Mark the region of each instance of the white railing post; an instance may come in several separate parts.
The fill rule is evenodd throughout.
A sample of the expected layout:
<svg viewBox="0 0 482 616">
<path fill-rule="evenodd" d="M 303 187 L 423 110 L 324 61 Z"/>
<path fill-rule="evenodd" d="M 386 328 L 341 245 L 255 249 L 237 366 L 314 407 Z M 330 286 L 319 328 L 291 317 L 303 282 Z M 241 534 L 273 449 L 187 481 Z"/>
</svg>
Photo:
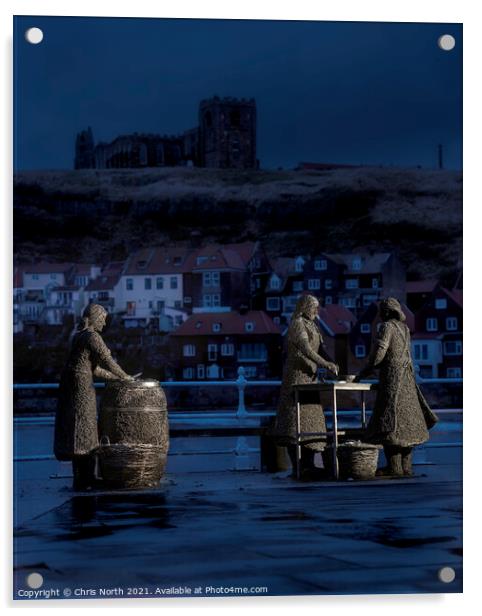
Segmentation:
<svg viewBox="0 0 482 616">
<path fill-rule="evenodd" d="M 246 410 L 245 403 L 244 391 L 247 384 L 247 380 L 244 375 L 246 370 L 242 366 L 238 368 L 238 377 L 236 381 L 236 384 L 238 388 L 238 408 L 236 414 L 238 419 L 247 417 L 248 414 Z"/>
</svg>

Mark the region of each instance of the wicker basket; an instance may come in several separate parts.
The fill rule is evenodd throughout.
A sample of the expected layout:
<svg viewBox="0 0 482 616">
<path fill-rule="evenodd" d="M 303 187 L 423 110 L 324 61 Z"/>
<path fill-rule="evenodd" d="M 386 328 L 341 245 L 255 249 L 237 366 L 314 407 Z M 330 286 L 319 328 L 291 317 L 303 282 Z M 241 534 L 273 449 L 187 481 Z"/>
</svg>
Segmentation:
<svg viewBox="0 0 482 616">
<path fill-rule="evenodd" d="M 348 441 L 339 445 L 337 449 L 337 455 L 339 466 L 339 475 L 341 479 L 365 480 L 374 478 L 377 468 L 379 451 L 382 446 L 356 441 Z"/>
<path fill-rule="evenodd" d="M 148 444 L 137 444 L 120 443 L 116 444 L 101 444 L 97 451 L 102 476 L 106 487 L 115 488 L 128 488 L 132 489 L 158 487 L 166 462 L 166 454 L 162 447 Z"/>
</svg>

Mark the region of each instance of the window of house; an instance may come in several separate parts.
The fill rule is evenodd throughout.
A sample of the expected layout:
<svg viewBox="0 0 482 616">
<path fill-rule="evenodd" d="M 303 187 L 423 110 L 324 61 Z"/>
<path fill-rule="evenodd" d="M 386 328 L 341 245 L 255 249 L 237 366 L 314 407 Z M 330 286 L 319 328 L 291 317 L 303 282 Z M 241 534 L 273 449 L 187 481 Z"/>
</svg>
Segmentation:
<svg viewBox="0 0 482 616">
<path fill-rule="evenodd" d="M 192 367 L 187 367 L 183 369 L 183 378 L 186 379 L 193 379 L 194 375 L 194 371 Z"/>
<path fill-rule="evenodd" d="M 244 369 L 244 374 L 245 378 L 255 378 L 257 375 L 257 367 L 255 366 L 245 366 Z"/>
<path fill-rule="evenodd" d="M 182 325 L 183 321 L 183 319 L 182 315 L 176 315 L 175 318 L 175 325 L 178 326 Z"/>
<path fill-rule="evenodd" d="M 153 308 L 153 302 L 154 301 L 150 300 L 148 302 L 148 308 L 151 309 Z"/>
<path fill-rule="evenodd" d="M 273 322 L 277 325 L 280 325 L 281 319 L 280 321 L 280 317 L 277 316 L 273 318 Z"/>
<path fill-rule="evenodd" d="M 423 343 L 414 343 L 413 347 L 414 359 L 417 360 L 427 360 L 428 358 L 428 345 Z"/>
<path fill-rule="evenodd" d="M 183 302 L 184 300 L 184 304 L 191 304 L 192 302 L 192 297 L 190 296 L 185 296 Z"/>
<path fill-rule="evenodd" d="M 358 358 L 362 358 L 366 356 L 366 349 L 365 345 L 356 345 L 355 350 L 355 356 Z"/>
<path fill-rule="evenodd" d="M 428 318 L 426 321 L 426 330 L 429 331 L 437 331 L 438 329 L 438 322 L 437 318 Z"/>
<path fill-rule="evenodd" d="M 456 331 L 458 328 L 458 319 L 455 317 L 447 317 L 446 320 L 446 329 L 449 331 Z"/>
<path fill-rule="evenodd" d="M 369 323 L 362 323 L 360 329 L 361 333 L 367 334 L 371 333 L 371 327 Z"/>
<path fill-rule="evenodd" d="M 332 296 L 325 296 L 325 305 L 331 305 L 333 303 L 333 299 Z"/>
<path fill-rule="evenodd" d="M 209 379 L 219 379 L 220 377 L 220 367 L 215 364 L 206 367 L 206 377 Z"/>
<path fill-rule="evenodd" d="M 220 332 L 221 330 L 221 323 L 216 322 L 218 323 L 212 323 L 212 331 L 215 332 Z"/>
<path fill-rule="evenodd" d="M 126 290 L 133 290 L 133 279 L 131 278 L 127 278 L 126 281 Z"/>
<path fill-rule="evenodd" d="M 191 344 L 187 344 L 183 346 L 183 356 L 186 357 L 194 357 L 196 353 L 196 349 L 195 345 Z"/>
<path fill-rule="evenodd" d="M 208 344 L 208 360 L 211 361 L 215 361 L 217 358 L 217 344 Z"/>
<path fill-rule="evenodd" d="M 157 277 L 156 280 L 156 289 L 161 290 L 163 289 L 164 285 L 164 281 L 163 277 Z"/>
<path fill-rule="evenodd" d="M 268 311 L 278 311 L 280 308 L 280 298 L 278 297 L 274 297 L 270 298 L 267 298 L 266 305 Z"/>
<path fill-rule="evenodd" d="M 176 266 L 180 265 L 182 260 L 181 257 L 177 256 L 175 256 L 173 261 Z"/>
<path fill-rule="evenodd" d="M 224 356 L 233 356 L 234 354 L 234 344 L 228 343 L 226 343 L 221 345 L 221 355 Z"/>
<path fill-rule="evenodd" d="M 145 290 L 151 290 L 152 286 L 152 282 L 151 278 L 145 278 L 144 281 L 144 286 Z"/>
<path fill-rule="evenodd" d="M 303 271 L 304 261 L 302 258 L 297 258 L 295 261 L 295 271 L 297 272 L 301 272 Z"/>
<path fill-rule="evenodd" d="M 263 361 L 267 360 L 267 349 L 264 343 L 243 343 L 240 347 L 238 355 L 238 361 Z"/>
<path fill-rule="evenodd" d="M 362 261 L 360 257 L 355 257 L 352 261 L 352 270 L 357 271 L 361 270 L 362 262 Z"/>
<path fill-rule="evenodd" d="M 249 321 L 248 320 L 245 324 L 245 330 L 246 332 L 250 332 L 254 331 L 254 327 L 255 327 L 253 322 Z"/>
<path fill-rule="evenodd" d="M 449 367 L 451 368 L 447 368 L 447 378 L 462 378 L 462 369 L 459 367 Z"/>
<path fill-rule="evenodd" d="M 377 300 L 377 296 L 375 295 L 364 295 L 363 298 L 363 306 L 369 306 L 371 303 L 376 301 Z"/>
<path fill-rule="evenodd" d="M 164 311 L 165 305 L 165 301 L 163 300 L 157 300 L 157 304 L 156 302 L 157 308 L 157 310 L 160 314 L 161 313 Z"/>
<path fill-rule="evenodd" d="M 461 355 L 462 353 L 462 342 L 460 341 L 448 341 L 444 343 L 444 354 L 447 355 Z"/>
<path fill-rule="evenodd" d="M 205 377 L 205 367 L 203 364 L 199 364 L 198 366 L 197 364 L 197 378 L 200 379 L 204 379 Z"/>
<path fill-rule="evenodd" d="M 377 289 L 379 288 L 379 282 L 378 278 L 372 278 L 372 288 Z"/>
<path fill-rule="evenodd" d="M 320 279 L 309 279 L 308 282 L 308 289 L 311 290 L 315 290 L 320 289 Z"/>
<path fill-rule="evenodd" d="M 276 276 L 272 276 L 270 280 L 270 288 L 272 289 L 276 289 L 276 290 L 280 288 L 280 279 Z"/>
<path fill-rule="evenodd" d="M 446 309 L 447 307 L 447 300 L 444 298 L 437 298 L 435 301 L 435 308 L 438 309 Z"/>
<path fill-rule="evenodd" d="M 328 269 L 327 268 L 327 260 L 323 259 L 319 259 L 314 261 L 314 268 L 316 271 L 320 271 Z"/>
<path fill-rule="evenodd" d="M 348 289 L 354 289 L 358 288 L 358 279 L 347 279 L 345 283 L 345 287 Z"/>
<path fill-rule="evenodd" d="M 303 291 L 303 281 L 294 281 L 293 284 L 293 292 L 299 292 Z"/>
<path fill-rule="evenodd" d="M 203 286 L 219 286 L 220 282 L 220 272 L 203 272 Z"/>
<path fill-rule="evenodd" d="M 174 308 L 176 309 L 180 309 L 182 308 L 182 304 L 181 300 L 175 300 L 174 303 Z"/>
<path fill-rule="evenodd" d="M 203 295 L 203 306 L 206 307 L 215 307 L 220 306 L 220 295 L 218 294 L 207 294 Z"/>
<path fill-rule="evenodd" d="M 324 284 L 325 288 L 325 289 L 330 290 L 332 289 L 332 280 L 330 279 L 326 279 Z"/>
<path fill-rule="evenodd" d="M 37 274 L 32 274 L 32 278 L 33 280 L 37 280 L 39 279 L 39 275 Z"/>
<path fill-rule="evenodd" d="M 177 289 L 178 287 L 178 280 L 176 276 L 172 276 L 171 278 L 170 276 L 170 288 L 173 289 Z"/>
<path fill-rule="evenodd" d="M 342 298 L 341 300 L 341 304 L 344 306 L 349 308 L 356 307 L 356 298 L 350 297 L 346 298 Z"/>
<path fill-rule="evenodd" d="M 196 260 L 197 265 L 200 265 L 208 261 L 209 259 L 209 257 L 207 256 L 198 256 Z"/>
</svg>

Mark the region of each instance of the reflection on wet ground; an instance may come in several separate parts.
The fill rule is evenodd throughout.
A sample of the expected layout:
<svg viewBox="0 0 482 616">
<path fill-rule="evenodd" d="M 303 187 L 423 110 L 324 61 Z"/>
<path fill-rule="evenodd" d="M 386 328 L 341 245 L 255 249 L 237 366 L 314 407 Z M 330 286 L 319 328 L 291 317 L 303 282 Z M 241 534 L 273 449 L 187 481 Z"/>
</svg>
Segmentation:
<svg viewBox="0 0 482 616">
<path fill-rule="evenodd" d="M 27 573 L 39 570 L 49 584 L 61 588 L 69 587 L 196 586 L 266 586 L 269 594 L 460 592 L 462 582 L 461 559 L 461 488 L 460 467 L 451 465 L 444 468 L 427 467 L 424 478 L 356 483 L 298 483 L 281 474 L 271 475 L 254 472 L 228 472 L 176 475 L 157 490 L 105 492 L 78 494 L 65 490 L 63 503 L 19 525 L 15 534 L 17 585 L 24 588 Z M 450 584 L 443 584 L 436 575 L 442 566 L 452 566 L 456 572 L 456 580 Z"/>
</svg>

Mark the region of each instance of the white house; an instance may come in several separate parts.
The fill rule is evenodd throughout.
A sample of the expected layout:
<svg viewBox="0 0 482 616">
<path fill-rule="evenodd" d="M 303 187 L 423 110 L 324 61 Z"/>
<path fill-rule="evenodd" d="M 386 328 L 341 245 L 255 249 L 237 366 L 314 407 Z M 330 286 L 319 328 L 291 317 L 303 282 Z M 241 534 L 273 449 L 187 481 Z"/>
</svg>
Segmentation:
<svg viewBox="0 0 482 616">
<path fill-rule="evenodd" d="M 438 371 L 439 364 L 443 362 L 442 347 L 442 340 L 440 335 L 436 334 L 431 335 L 423 332 L 417 332 L 412 335 L 411 348 L 413 362 L 416 367 L 418 366 L 418 371 L 421 378 L 436 378 L 439 376 Z"/>
<path fill-rule="evenodd" d="M 123 271 L 115 291 L 115 303 L 116 311 L 123 313 L 123 319 L 126 327 L 147 325 L 151 319 L 164 315 L 168 309 L 178 312 L 173 317 L 185 315 L 182 311 L 183 303 L 183 280 L 184 266 L 187 255 L 187 250 L 182 248 L 164 248 L 157 247 L 143 249 L 130 256 Z"/>
</svg>

